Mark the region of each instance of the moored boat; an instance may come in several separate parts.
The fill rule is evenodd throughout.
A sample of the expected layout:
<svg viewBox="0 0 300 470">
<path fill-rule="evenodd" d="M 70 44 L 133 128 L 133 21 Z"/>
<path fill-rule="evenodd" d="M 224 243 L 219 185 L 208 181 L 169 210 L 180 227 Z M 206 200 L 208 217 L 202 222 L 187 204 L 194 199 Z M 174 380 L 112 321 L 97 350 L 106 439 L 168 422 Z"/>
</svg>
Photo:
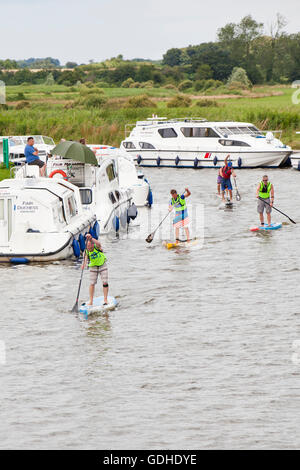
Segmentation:
<svg viewBox="0 0 300 470">
<path fill-rule="evenodd" d="M 293 150 L 274 135 L 276 131 L 263 132 L 251 123 L 229 121 L 217 122 L 208 121 L 201 118 L 182 118 L 171 119 L 154 117 L 144 121 L 139 121 L 134 124 L 125 126 L 125 138 L 121 144 L 121 149 L 129 153 L 140 166 L 184 168 L 218 168 L 222 166 L 228 153 L 235 168 L 274 167 L 284 166 Z"/>
<path fill-rule="evenodd" d="M 75 257 L 80 257 L 80 252 L 84 250 L 84 235 L 91 230 L 97 231 L 97 222 L 96 215 L 92 212 L 83 210 L 80 198 L 79 189 L 67 181 L 57 181 L 46 178 L 28 178 L 5 179 L 0 184 L 0 262 L 9 262 L 48 261 L 61 260 L 71 257 L 74 253 Z"/>
</svg>

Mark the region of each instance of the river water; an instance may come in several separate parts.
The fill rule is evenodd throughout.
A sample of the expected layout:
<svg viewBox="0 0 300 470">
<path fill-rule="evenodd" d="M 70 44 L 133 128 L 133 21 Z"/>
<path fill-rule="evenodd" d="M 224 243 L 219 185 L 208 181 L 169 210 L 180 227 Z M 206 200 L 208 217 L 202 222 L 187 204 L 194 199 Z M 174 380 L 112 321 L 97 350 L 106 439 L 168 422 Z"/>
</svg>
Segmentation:
<svg viewBox="0 0 300 470">
<path fill-rule="evenodd" d="M 67 449 L 184 449 L 299 448 L 300 306 L 299 269 L 300 195 L 298 190 L 300 174 L 292 169 L 270 170 L 268 174 L 275 187 L 275 204 L 299 223 L 294 225 L 274 210 L 273 221 L 287 221 L 281 230 L 258 235 L 249 231 L 250 226 L 257 223 L 255 188 L 264 170 L 238 170 L 238 184 L 242 199 L 231 211 L 218 210 L 219 201 L 216 195 L 216 172 L 212 170 L 184 170 L 150 169 L 145 172 L 152 185 L 156 206 L 150 211 L 142 210 L 143 227 L 134 229 L 127 239 L 113 240 L 103 237 L 102 241 L 109 260 L 110 293 L 118 298 L 119 307 L 107 316 L 95 316 L 86 322 L 68 311 L 74 304 L 80 274 L 79 263 L 71 261 L 41 265 L 0 266 L 1 285 L 0 349 L 1 399 L 0 448 Z M 165 232 L 157 234 L 152 244 L 145 243 L 145 237 L 166 212 L 171 187 L 182 189 L 187 186 L 192 190 L 189 204 L 194 236 L 201 238 L 199 244 L 188 249 L 166 250 L 159 239 L 168 236 L 168 220 L 163 224 Z M 83 279 L 81 300 L 86 300 L 88 288 L 88 272 Z"/>
</svg>

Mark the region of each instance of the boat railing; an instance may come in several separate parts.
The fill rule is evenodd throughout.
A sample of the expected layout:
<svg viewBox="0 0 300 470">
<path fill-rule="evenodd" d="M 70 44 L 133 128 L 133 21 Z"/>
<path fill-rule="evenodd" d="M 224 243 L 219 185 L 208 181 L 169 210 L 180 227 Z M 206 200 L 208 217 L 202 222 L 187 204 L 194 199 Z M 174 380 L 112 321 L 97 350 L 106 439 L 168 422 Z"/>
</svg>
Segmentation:
<svg viewBox="0 0 300 470">
<path fill-rule="evenodd" d="M 22 177 L 25 178 L 27 177 L 27 166 L 25 162 L 22 162 L 21 164 L 13 166 L 10 169 L 10 178 L 15 178 L 16 176 L 16 172 L 18 171 L 22 171 Z"/>
<path fill-rule="evenodd" d="M 129 138 L 130 133 L 134 127 L 139 126 L 149 126 L 157 124 L 165 124 L 177 122 L 195 122 L 193 123 L 202 122 L 207 122 L 207 119 L 206 119 L 202 117 L 193 117 L 177 118 L 173 118 L 169 119 L 165 117 L 151 117 L 146 119 L 148 120 L 144 121 L 138 121 L 135 123 L 129 123 L 125 124 L 125 140 L 128 136 Z"/>
</svg>

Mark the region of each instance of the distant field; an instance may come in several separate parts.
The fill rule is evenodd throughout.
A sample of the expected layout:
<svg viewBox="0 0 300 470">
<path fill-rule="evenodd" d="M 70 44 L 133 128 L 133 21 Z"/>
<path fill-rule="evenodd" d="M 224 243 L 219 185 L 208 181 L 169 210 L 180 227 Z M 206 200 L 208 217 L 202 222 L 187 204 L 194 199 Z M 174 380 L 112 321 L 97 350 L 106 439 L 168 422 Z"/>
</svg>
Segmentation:
<svg viewBox="0 0 300 470">
<path fill-rule="evenodd" d="M 296 130 L 300 130 L 300 106 L 292 103 L 292 94 L 295 90 L 287 86 L 254 87 L 251 91 L 228 91 L 225 86 L 215 90 L 211 89 L 202 94 L 189 89 L 183 95 L 191 98 L 191 105 L 177 108 L 167 106 L 170 99 L 178 94 L 178 90 L 162 88 L 103 88 L 69 87 L 61 85 L 46 86 L 42 85 L 22 85 L 7 87 L 7 99 L 8 109 L 0 109 L 0 135 L 27 134 L 43 134 L 51 136 L 56 141 L 63 138 L 76 140 L 84 136 L 90 143 L 104 143 L 118 146 L 124 137 L 124 127 L 126 123 L 149 118 L 153 113 L 171 118 L 178 117 L 201 117 L 211 120 L 229 120 L 250 121 L 262 129 L 283 130 L 282 140 L 296 148 L 300 148 L 300 135 L 296 135 Z M 95 107 L 86 104 L 90 96 L 103 96 L 106 102 Z M 151 101 L 144 100 L 147 106 L 143 107 L 143 101 L 139 104 L 130 104 L 129 100 L 145 94 Z"/>
</svg>

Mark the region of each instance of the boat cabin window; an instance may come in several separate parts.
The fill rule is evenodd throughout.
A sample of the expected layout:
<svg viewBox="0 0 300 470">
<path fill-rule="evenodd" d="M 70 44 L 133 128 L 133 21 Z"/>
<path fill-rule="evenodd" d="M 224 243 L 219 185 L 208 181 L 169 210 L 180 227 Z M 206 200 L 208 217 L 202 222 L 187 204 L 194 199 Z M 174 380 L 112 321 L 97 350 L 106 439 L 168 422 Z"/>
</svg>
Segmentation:
<svg viewBox="0 0 300 470">
<path fill-rule="evenodd" d="M 120 200 L 120 195 L 119 191 L 115 191 L 115 193 L 117 200 Z"/>
<path fill-rule="evenodd" d="M 140 148 L 143 149 L 155 149 L 155 148 L 152 144 L 145 142 L 139 142 Z"/>
<path fill-rule="evenodd" d="M 219 142 L 221 145 L 226 146 L 245 146 L 250 147 L 250 145 L 244 142 L 240 141 L 230 140 L 220 139 Z"/>
<path fill-rule="evenodd" d="M 114 205 L 116 203 L 116 199 L 113 193 L 114 192 L 110 192 L 109 194 L 109 198 Z"/>
<path fill-rule="evenodd" d="M 83 205 L 91 204 L 92 202 L 92 190 L 90 189 L 82 188 L 78 190 L 80 191 L 80 193 L 81 201 Z"/>
<path fill-rule="evenodd" d="M 73 196 L 69 196 L 71 197 L 68 197 L 67 202 L 70 216 L 72 217 L 76 215 L 76 207 L 75 200 Z"/>
<path fill-rule="evenodd" d="M 115 165 L 111 164 L 107 166 L 106 171 L 109 181 L 111 181 L 115 179 L 116 177 L 115 168 L 114 170 L 114 166 Z"/>
<path fill-rule="evenodd" d="M 199 127 L 184 127 L 180 129 L 182 130 L 181 131 L 185 137 L 199 137 L 203 138 L 208 137 L 213 137 L 215 138 L 220 136 L 211 128 Z"/>
<path fill-rule="evenodd" d="M 55 144 L 52 138 L 47 136 L 42 136 L 43 140 L 46 145 L 55 145 Z"/>
<path fill-rule="evenodd" d="M 159 129 L 158 131 L 162 138 L 176 138 L 177 136 L 177 134 L 173 128 L 166 128 L 162 129 Z"/>
<path fill-rule="evenodd" d="M 123 142 L 123 144 L 124 148 L 129 149 L 134 149 L 136 148 L 134 144 L 132 143 L 134 142 L 125 141 L 127 142 Z"/>
</svg>

